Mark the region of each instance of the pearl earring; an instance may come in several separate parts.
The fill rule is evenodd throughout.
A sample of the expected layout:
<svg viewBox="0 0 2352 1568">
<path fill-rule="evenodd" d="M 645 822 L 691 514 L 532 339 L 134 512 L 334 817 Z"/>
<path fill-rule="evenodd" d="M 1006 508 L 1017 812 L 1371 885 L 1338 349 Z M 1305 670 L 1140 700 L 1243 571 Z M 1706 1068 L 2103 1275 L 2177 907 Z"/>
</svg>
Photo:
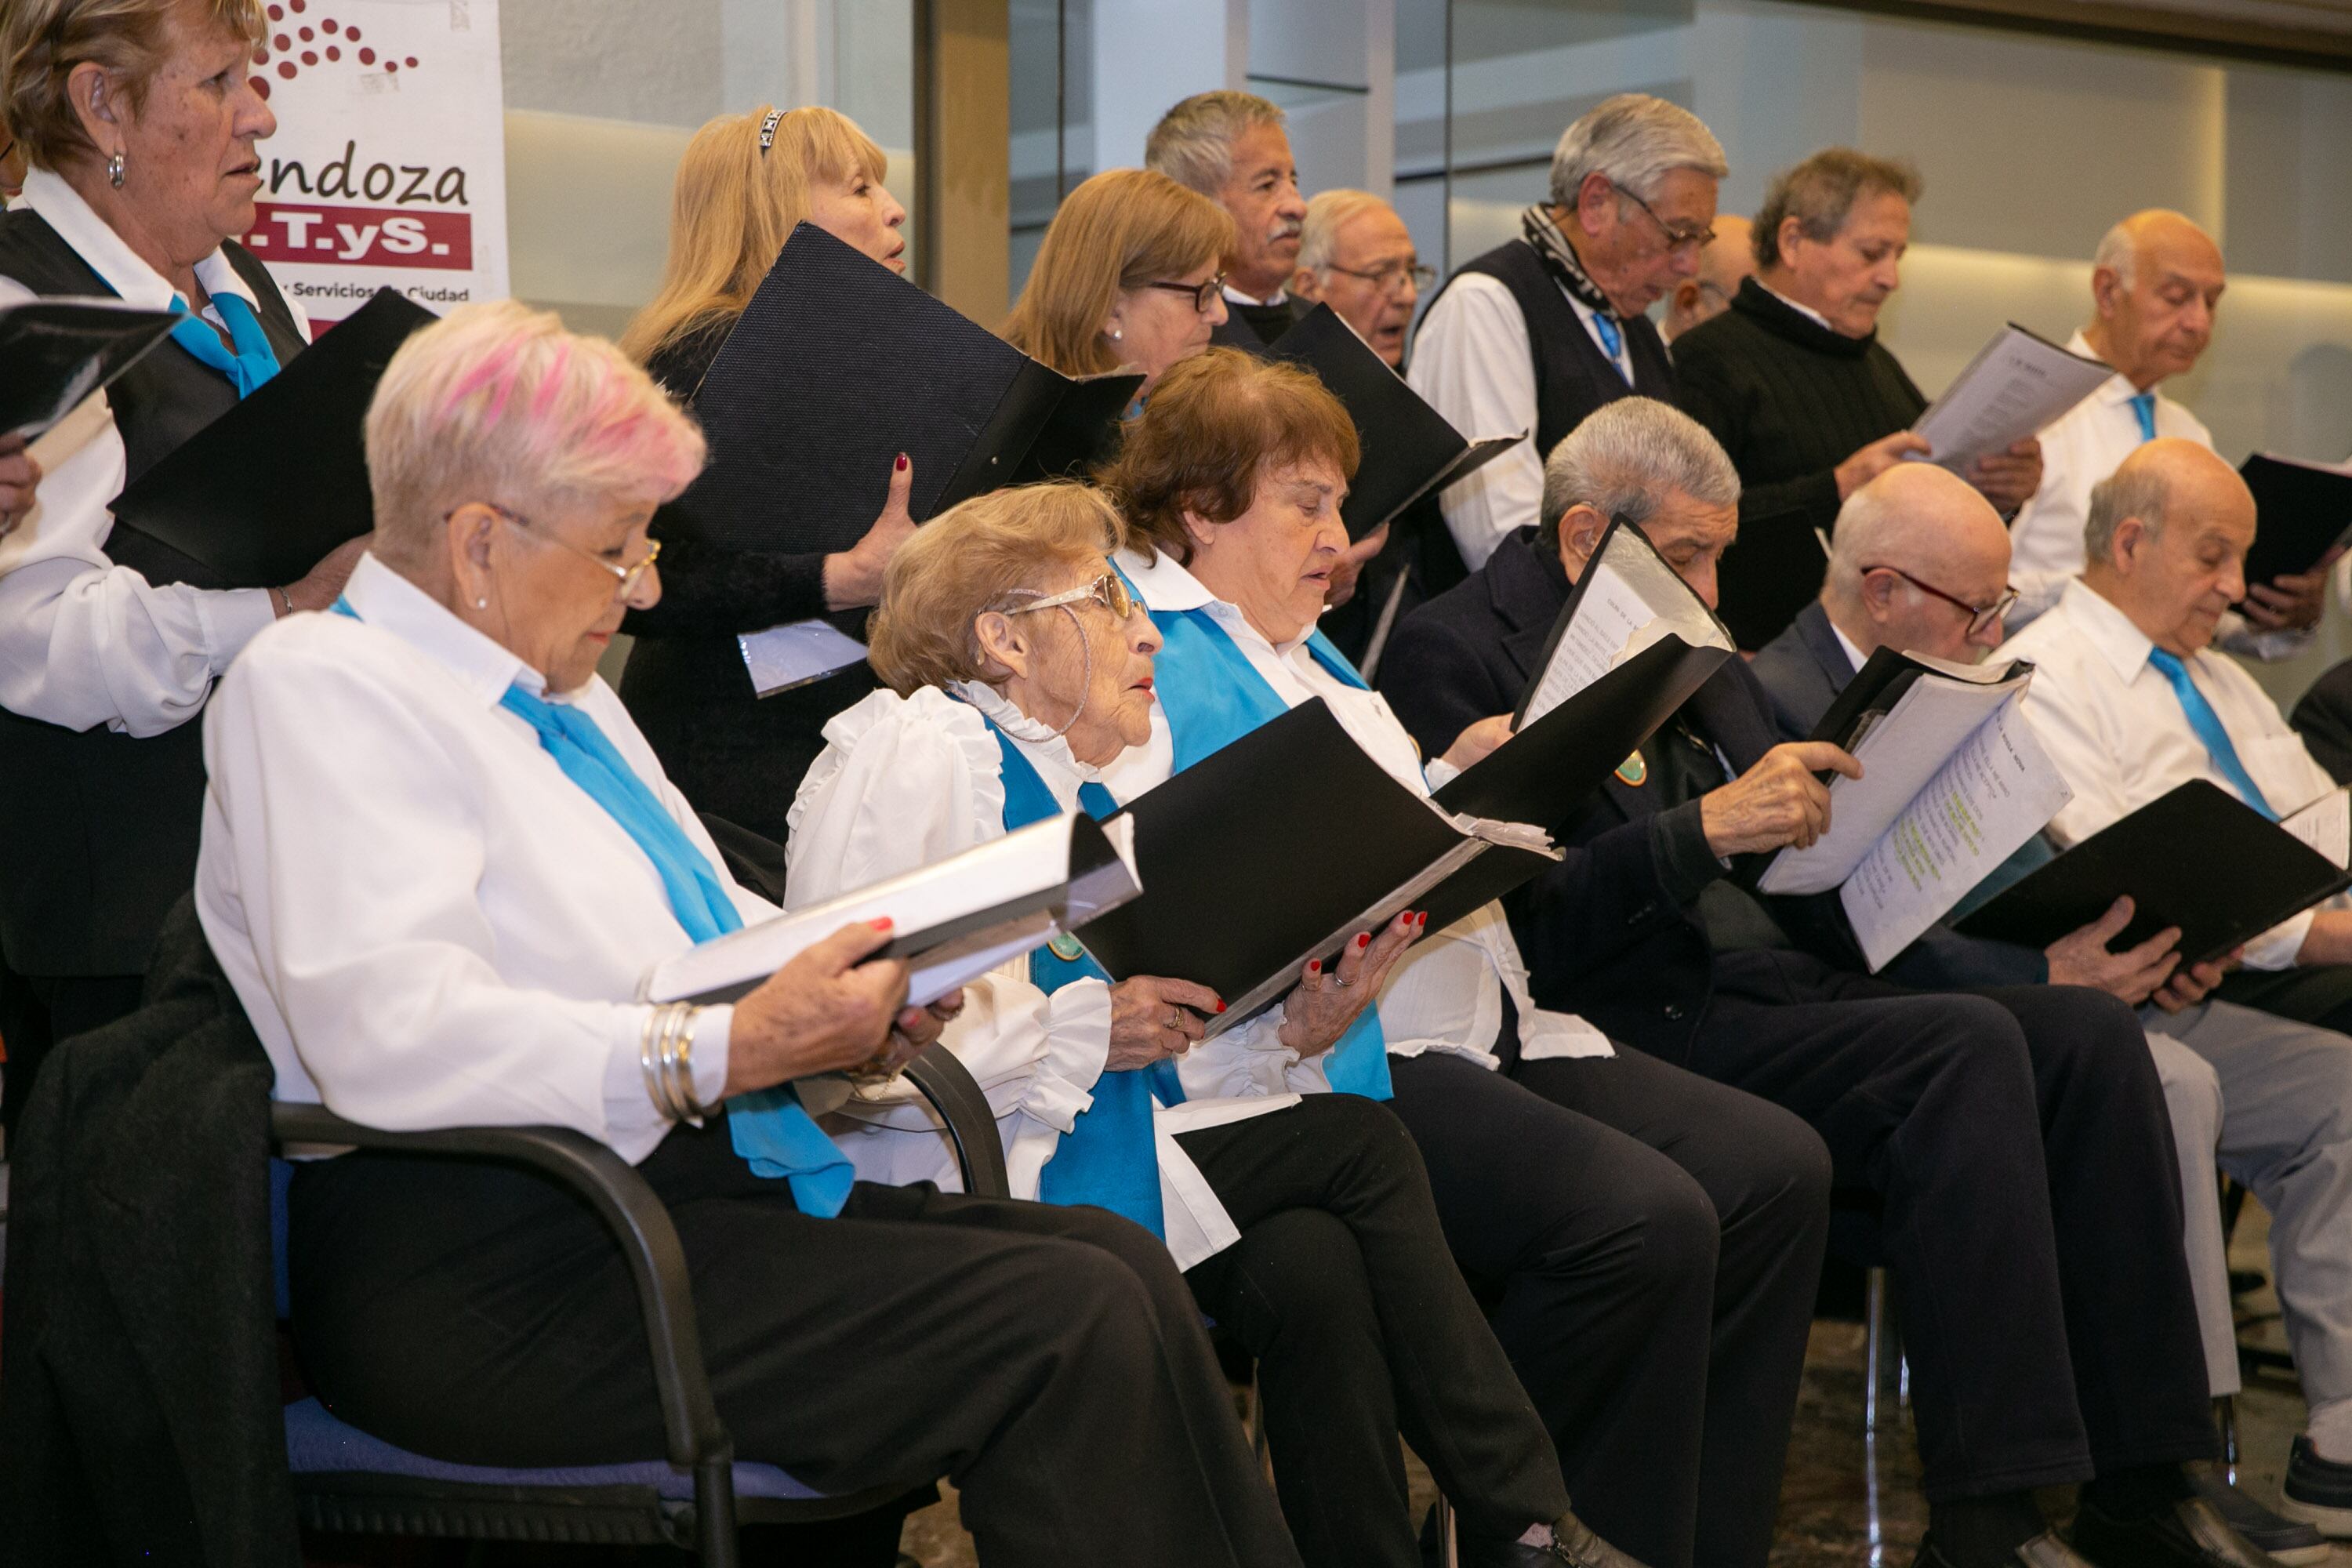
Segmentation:
<svg viewBox="0 0 2352 1568">
<path fill-rule="evenodd" d="M 119 151 L 111 155 L 107 163 L 107 174 L 111 188 L 120 189 L 123 186 L 125 178 L 125 156 Z"/>
<path fill-rule="evenodd" d="M 486 596 L 481 596 L 477 598 L 476 605 L 478 609 L 487 609 L 488 605 L 488 600 Z"/>
<path fill-rule="evenodd" d="M 1120 329 L 1114 327 L 1108 330 L 1108 335 L 1113 342 L 1122 341 L 1123 333 Z"/>
</svg>

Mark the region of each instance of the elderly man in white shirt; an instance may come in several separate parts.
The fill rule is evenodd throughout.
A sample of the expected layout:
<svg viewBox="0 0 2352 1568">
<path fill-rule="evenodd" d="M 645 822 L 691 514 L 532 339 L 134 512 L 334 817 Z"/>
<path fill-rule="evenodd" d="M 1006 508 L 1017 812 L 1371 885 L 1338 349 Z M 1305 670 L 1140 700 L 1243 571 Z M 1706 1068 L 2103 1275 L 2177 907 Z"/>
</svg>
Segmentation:
<svg viewBox="0 0 2352 1568">
<path fill-rule="evenodd" d="M 2242 559 L 2255 531 L 2254 502 L 2237 474 L 2200 443 L 2162 437 L 2137 449 L 2093 490 L 2085 532 L 2086 566 L 2053 609 L 2011 641 L 2008 650 L 2039 667 L 2024 704 L 2037 732 L 2074 793 L 2050 827 L 2061 843 L 2076 843 L 2190 779 L 2205 779 L 2275 819 L 2336 787 L 2249 675 L 2210 647 L 2226 607 L 2243 595 Z M 2222 1089 L 2221 1165 L 2246 1182 L 2273 1215 L 2273 1268 L 2310 1413 L 2309 1430 L 2295 1442 L 2285 1483 L 2284 1510 L 2337 1537 L 2352 1537 L 2352 1041 L 2339 1032 L 2352 1018 L 2352 911 L 2340 899 L 2297 915 L 2246 944 L 2247 972 L 2230 977 L 2215 994 L 2278 1015 L 2266 1028 L 2197 1007 L 2152 1022 L 2212 1063 Z"/>
<path fill-rule="evenodd" d="M 1541 522 L 1544 456 L 1601 404 L 1636 394 L 1673 404 L 1676 387 L 1664 344 L 1644 312 L 1679 281 L 1698 276 L 1703 251 L 1713 239 L 1717 186 L 1728 172 L 1721 144 L 1696 115 L 1662 99 L 1632 92 L 1607 99 L 1566 129 L 1552 157 L 1549 199 L 1522 214 L 1522 236 L 1464 264 L 1430 305 L 1414 343 L 1408 381 L 1459 429 L 1480 437 L 1528 430 L 1532 437 L 1444 492 L 1440 503 L 1465 564 L 1475 572 L 1514 531 Z"/>
<path fill-rule="evenodd" d="M 650 964 L 777 911 L 735 881 L 595 665 L 625 612 L 659 599 L 649 519 L 700 469 L 704 444 L 689 420 L 611 343 L 566 334 L 554 316 L 504 301 L 465 306 L 410 339 L 386 369 L 365 428 L 378 536 L 331 614 L 297 615 L 257 637 L 227 675 L 204 721 L 209 777 L 196 903 L 205 932 L 278 1071 L 278 1090 L 380 1127 L 554 1123 L 595 1138 L 635 1164 L 672 1216 L 690 1271 L 714 1397 L 741 1454 L 835 1495 L 955 1472 L 983 1562 L 1230 1568 L 1300 1563 L 1239 1431 L 1197 1310 L 1156 1239 L 1108 1215 L 856 1181 L 800 1098 L 845 1070 L 887 1075 L 937 1034 L 951 1005 L 908 1010 L 905 963 L 876 959 L 887 919 L 832 932 L 730 1005 L 648 1005 L 637 991 Z M 319 1396 L 346 1420 L 398 1446 L 462 1463 L 531 1466 L 600 1464 L 660 1451 L 651 1373 L 628 1350 L 636 1291 L 593 1214 L 525 1172 L 349 1152 L 302 1163 L 287 1204 L 293 1331 Z"/>
<path fill-rule="evenodd" d="M 2105 235 L 2095 253 L 2092 279 L 2095 320 L 2073 335 L 2069 350 L 2109 363 L 2117 374 L 2039 436 L 2044 463 L 2041 485 L 2012 521 L 2013 580 L 2021 595 L 2011 623 L 2020 628 L 2053 606 L 2084 563 L 2084 531 L 2093 488 L 2143 443 L 2158 438 L 2184 439 L 2211 448 L 2210 432 L 2193 413 L 2158 389 L 2163 382 L 2191 371 L 2209 344 L 2227 283 L 2221 249 L 2204 230 L 2179 212 L 2152 208 L 2122 219 Z M 2291 657 L 2305 646 L 2322 609 L 2325 569 L 2249 585 L 2244 616 L 2233 611 L 2223 619 L 2220 639 L 2224 647 L 2266 659 Z"/>
<path fill-rule="evenodd" d="M 1146 138 L 1145 166 L 1220 203 L 1234 219 L 1236 250 L 1224 258 L 1223 294 L 1230 311 L 1213 341 L 1261 353 L 1307 310 L 1285 291 L 1297 262 L 1307 209 L 1279 106 L 1251 93 L 1223 89 L 1193 95 L 1171 108 Z"/>
</svg>

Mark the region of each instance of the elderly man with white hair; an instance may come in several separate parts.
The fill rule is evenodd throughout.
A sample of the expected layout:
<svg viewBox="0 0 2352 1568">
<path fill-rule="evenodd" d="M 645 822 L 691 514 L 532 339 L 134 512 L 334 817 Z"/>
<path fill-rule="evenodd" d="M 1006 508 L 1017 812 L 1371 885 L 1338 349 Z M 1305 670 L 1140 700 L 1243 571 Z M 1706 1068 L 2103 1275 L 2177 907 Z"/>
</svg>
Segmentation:
<svg viewBox="0 0 2352 1568">
<path fill-rule="evenodd" d="M 1237 248 L 1224 259 L 1223 291 L 1229 317 L 1212 337 L 1216 343 L 1260 352 L 1306 312 L 1286 291 L 1297 264 L 1307 209 L 1279 106 L 1252 93 L 1222 89 L 1190 96 L 1169 110 L 1146 139 L 1145 166 L 1220 203 L 1234 219 Z"/>
<path fill-rule="evenodd" d="M 2110 952 L 2107 944 L 2131 920 L 2131 900 L 2123 899 L 2102 918 L 2037 952 L 2001 942 L 1948 937 L 1955 951 L 1979 950 L 1988 983 L 2014 977 L 2021 959 L 2028 979 L 2095 986 L 2138 1006 L 2165 1094 L 2181 1170 L 2187 1252 L 2211 1394 L 2227 1398 L 2241 1387 L 2225 1251 L 2213 1185 L 2216 1163 L 2253 1183 L 2273 1150 L 2325 1146 L 2327 1135 L 2279 1138 L 2273 1110 L 2284 1098 L 2268 1084 L 2248 1089 L 2240 1075 L 2266 1075 L 2273 1059 L 2342 1060 L 2344 1037 L 2207 996 L 2223 976 L 2219 965 L 2180 966 L 2176 931 L 2160 931 L 2132 949 Z M 2009 535 L 1990 503 L 1962 479 L 1931 464 L 1900 464 L 1865 485 L 1844 502 L 1822 597 L 1758 656 L 1750 668 L 1772 696 L 1782 733 L 1792 741 L 1807 735 L 1868 657 L 1882 646 L 1962 663 L 1977 662 L 2002 647 L 2004 613 L 2011 605 Z M 2278 1518 L 2202 1469 L 2198 1485 L 2252 1542 L 2288 1563 L 2320 1560 L 2329 1549 L 2311 1526 Z M 2037 836 L 2005 870 L 2018 875 L 2052 857 L 2048 842 Z M 2297 1219 L 2340 1228 L 2342 1215 L 2301 1205 Z M 1964 906 L 2014 879 L 1998 872 Z M 2291 1235 L 2277 1241 L 2283 1252 L 2302 1255 L 2306 1249 Z M 2297 1289 L 2309 1293 L 2309 1278 L 2291 1264 Z M 2231 1072 L 2234 1092 L 2226 1094 L 2221 1070 Z"/>
<path fill-rule="evenodd" d="M 2244 596 L 2243 555 L 2255 532 L 2254 503 L 2242 480 L 2211 451 L 2191 440 L 2161 437 L 2138 448 L 2091 492 L 2083 574 L 2011 647 L 2040 667 L 2025 710 L 2074 793 L 2051 826 L 2061 844 L 2080 841 L 2190 779 L 2204 779 L 2274 820 L 2336 787 L 2248 673 L 2210 647 L 2225 608 Z M 2213 1063 L 2223 1089 L 2222 1165 L 2248 1184 L 2273 1216 L 2273 1268 L 2310 1415 L 2307 1429 L 2294 1443 L 2284 1484 L 2284 1511 L 2337 1537 L 2352 1537 L 2352 1042 L 2340 1033 L 2352 1019 L 2352 910 L 2339 898 L 2295 916 L 2245 944 L 2246 969 L 2226 980 L 2217 994 L 2263 1010 L 2260 1027 L 2227 1027 L 2189 1014 L 2163 1026 Z"/>
<path fill-rule="evenodd" d="M 1305 303 L 1327 303 L 1394 369 L 1403 366 L 1406 336 L 1420 293 L 1435 280 L 1435 270 L 1421 262 L 1410 230 L 1390 202 L 1368 192 L 1345 188 L 1321 192 L 1308 201 L 1289 293 Z"/>
<path fill-rule="evenodd" d="M 1553 154 L 1549 198 L 1522 214 L 1522 236 L 1464 264 L 1433 302 L 1421 328 L 1408 380 L 1459 428 L 1480 435 L 1528 429 L 1533 437 L 1444 492 L 1444 513 L 1465 563 L 1475 571 L 1514 531 L 1543 521 L 1543 457 L 1602 404 L 1636 394 L 1672 404 L 1677 396 L 1675 373 L 1658 332 L 1643 312 L 1679 280 L 1697 276 L 1702 252 L 1713 237 L 1717 186 L 1728 171 L 1720 142 L 1693 113 L 1660 98 L 1629 92 L 1608 99 L 1569 126 Z"/>
<path fill-rule="evenodd" d="M 2040 435 L 2043 466 L 2041 484 L 2012 521 L 2013 574 L 2021 595 L 2013 620 L 2021 627 L 2053 605 L 2085 563 L 2084 527 L 2094 488 L 2144 443 L 2162 437 L 2183 439 L 2211 448 L 2211 433 L 2192 412 L 2158 389 L 2165 381 L 2191 372 L 2210 342 L 2227 283 L 2221 249 L 2203 228 L 2179 212 L 2150 208 L 2127 216 L 2110 228 L 2095 251 L 2091 283 L 2095 319 L 2075 333 L 2067 347 L 2113 366 L 2116 374 Z M 2233 610 L 2222 621 L 2220 641 L 2229 650 L 2267 659 L 2289 657 L 2305 647 L 2322 609 L 2326 572 L 2316 570 L 2248 586 L 2243 616 Z"/>
</svg>

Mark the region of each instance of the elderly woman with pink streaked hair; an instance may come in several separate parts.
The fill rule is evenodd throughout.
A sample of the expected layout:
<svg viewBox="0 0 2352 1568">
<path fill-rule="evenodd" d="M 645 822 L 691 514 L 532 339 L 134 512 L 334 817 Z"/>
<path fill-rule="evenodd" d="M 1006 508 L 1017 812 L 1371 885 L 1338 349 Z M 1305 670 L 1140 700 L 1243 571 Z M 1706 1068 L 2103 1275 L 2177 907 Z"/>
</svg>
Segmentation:
<svg viewBox="0 0 2352 1568">
<path fill-rule="evenodd" d="M 209 779 L 196 895 L 204 928 L 277 1069 L 277 1092 L 382 1128 L 552 1123 L 586 1132 L 636 1165 L 670 1212 L 687 1255 L 713 1393 L 741 1458 L 771 1463 L 828 1495 L 955 1476 L 984 1563 L 1289 1564 L 1298 1561 L 1242 1438 L 1190 1295 L 1156 1237 L 1108 1214 L 860 1183 L 799 1100 L 805 1081 L 856 1067 L 889 1071 L 936 1035 L 954 1005 L 905 1010 L 906 966 L 875 957 L 888 922 L 838 931 L 730 1006 L 656 1007 L 636 999 L 648 964 L 778 910 L 729 876 L 714 844 L 594 667 L 623 614 L 659 596 L 649 519 L 699 470 L 704 443 L 690 420 L 610 343 L 566 333 L 555 317 L 508 302 L 466 306 L 411 338 L 387 368 L 364 426 L 378 530 L 331 612 L 293 616 L 257 636 L 223 680 L 204 721 Z M 293 1331 L 311 1386 L 337 1415 L 402 1447 L 459 1463 L 531 1468 L 646 1460 L 665 1447 L 630 1272 L 590 1210 L 528 1172 L 356 1152 L 306 1163 L 291 1186 L 289 1243 Z"/>
</svg>

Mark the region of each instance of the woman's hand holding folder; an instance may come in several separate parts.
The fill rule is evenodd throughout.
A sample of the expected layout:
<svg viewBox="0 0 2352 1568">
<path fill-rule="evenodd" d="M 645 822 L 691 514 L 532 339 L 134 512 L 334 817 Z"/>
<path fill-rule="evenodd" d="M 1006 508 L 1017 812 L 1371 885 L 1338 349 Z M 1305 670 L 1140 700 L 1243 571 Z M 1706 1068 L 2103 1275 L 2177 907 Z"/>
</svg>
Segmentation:
<svg viewBox="0 0 2352 1568">
<path fill-rule="evenodd" d="M 929 1009 L 899 1009 L 908 991 L 908 965 L 898 960 L 863 961 L 891 941 L 892 921 L 885 919 L 849 925 L 809 946 L 734 1005 L 724 1095 L 729 1098 L 819 1074 L 855 1069 L 867 1075 L 891 1073 L 934 1040 L 961 1005 L 961 993 L 942 998 Z"/>
<path fill-rule="evenodd" d="M 1299 984 L 1286 997 L 1277 1038 L 1303 1060 L 1330 1050 L 1371 1003 L 1403 951 L 1424 931 L 1427 912 L 1404 911 L 1393 919 L 1377 938 L 1360 931 L 1345 945 L 1337 963 L 1328 966 L 1311 959 L 1303 969 Z"/>
<path fill-rule="evenodd" d="M 908 510 L 912 481 L 911 460 L 902 452 L 895 459 L 883 511 L 850 550 L 825 555 L 822 570 L 827 609 L 836 611 L 867 607 L 878 602 L 884 569 L 898 546 L 913 537 L 916 528 Z"/>
<path fill-rule="evenodd" d="M 1441 760 L 1459 772 L 1465 772 L 1509 740 L 1515 732 L 1511 714 L 1494 716 L 1475 721 L 1460 733 Z"/>
<path fill-rule="evenodd" d="M 1138 975 L 1111 986 L 1112 1021 L 1106 1071 L 1135 1070 L 1185 1053 L 1204 1033 L 1203 1015 L 1224 1012 L 1225 1005 L 1211 988 L 1185 981 Z"/>
<path fill-rule="evenodd" d="M 39 463 L 30 456 L 23 437 L 12 435 L 0 438 L 0 539 L 4 539 L 32 509 L 36 490 L 44 477 Z"/>
</svg>

